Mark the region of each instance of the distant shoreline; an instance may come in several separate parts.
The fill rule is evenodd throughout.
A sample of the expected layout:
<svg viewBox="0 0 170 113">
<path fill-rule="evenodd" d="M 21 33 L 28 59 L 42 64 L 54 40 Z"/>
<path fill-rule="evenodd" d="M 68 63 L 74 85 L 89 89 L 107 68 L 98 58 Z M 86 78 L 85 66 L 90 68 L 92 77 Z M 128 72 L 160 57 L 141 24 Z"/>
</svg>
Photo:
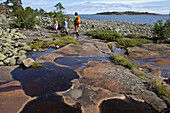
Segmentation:
<svg viewBox="0 0 170 113">
<path fill-rule="evenodd" d="M 96 15 L 163 15 L 161 14 L 152 13 L 144 12 L 138 12 L 130 11 L 127 11 L 123 12 L 104 12 L 94 14 Z"/>
</svg>

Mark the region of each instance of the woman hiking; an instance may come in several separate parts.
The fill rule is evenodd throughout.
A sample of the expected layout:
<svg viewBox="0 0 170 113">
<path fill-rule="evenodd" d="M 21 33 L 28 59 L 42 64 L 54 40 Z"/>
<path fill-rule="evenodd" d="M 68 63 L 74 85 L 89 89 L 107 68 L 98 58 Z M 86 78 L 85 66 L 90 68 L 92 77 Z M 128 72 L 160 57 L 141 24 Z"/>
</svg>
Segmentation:
<svg viewBox="0 0 170 113">
<path fill-rule="evenodd" d="M 78 33 L 78 29 L 80 22 L 80 17 L 79 17 L 77 12 L 75 12 L 74 22 L 75 30 L 76 30 L 76 34 L 79 35 Z"/>
</svg>

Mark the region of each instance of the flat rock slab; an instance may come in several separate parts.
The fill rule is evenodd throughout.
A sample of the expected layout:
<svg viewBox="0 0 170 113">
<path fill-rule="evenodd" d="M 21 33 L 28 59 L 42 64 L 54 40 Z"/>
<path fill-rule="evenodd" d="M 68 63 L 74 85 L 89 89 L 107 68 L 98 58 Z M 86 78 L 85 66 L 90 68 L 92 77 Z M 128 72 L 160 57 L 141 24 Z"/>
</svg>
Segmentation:
<svg viewBox="0 0 170 113">
<path fill-rule="evenodd" d="M 27 102 L 27 101 L 31 99 L 30 97 L 26 96 L 20 85 L 21 84 L 17 81 L 13 81 L 11 82 L 0 86 L 0 113 L 16 113 L 20 111 Z M 5 88 L 5 89 L 9 89 L 7 90 L 1 90 Z"/>
<path fill-rule="evenodd" d="M 91 87 L 93 87 L 93 91 L 92 90 L 91 94 L 96 94 L 96 92 L 94 90 L 96 88 L 100 88 L 100 89 L 109 91 L 116 94 L 125 94 L 136 95 L 136 99 L 134 100 L 141 100 L 141 99 L 145 101 L 153 107 L 160 112 L 161 111 L 165 108 L 167 108 L 166 104 L 152 92 L 149 91 L 145 89 L 144 85 L 141 79 L 140 79 L 133 74 L 132 74 L 130 70 L 118 65 L 115 65 L 108 61 L 92 61 L 87 63 L 86 64 L 86 68 L 80 70 L 76 70 L 80 78 L 79 80 L 81 84 L 87 85 Z M 94 100 L 91 98 L 92 100 L 86 103 L 92 103 L 89 105 L 93 105 Z M 93 96 L 95 97 L 99 96 L 97 95 Z M 75 100 L 78 98 L 71 97 L 74 98 Z M 88 106 L 83 104 L 82 106 Z M 86 91 L 81 91 L 84 92 L 88 92 Z M 78 97 L 80 98 L 80 94 Z M 107 95 L 107 94 L 108 93 L 104 94 Z M 86 97 L 88 95 L 87 93 Z M 113 98 L 115 97 L 113 96 L 112 96 Z M 108 97 L 110 96 L 105 96 Z M 85 101 L 87 100 L 82 100 Z"/>
<path fill-rule="evenodd" d="M 70 44 L 62 48 L 52 52 L 48 54 L 43 55 L 36 59 L 36 61 L 41 62 L 53 62 L 56 58 L 63 57 L 90 57 L 99 56 L 104 57 L 105 55 L 105 54 L 101 52 L 104 50 L 100 51 L 93 43 L 84 43 L 81 45 L 76 45 Z"/>
<path fill-rule="evenodd" d="M 129 93 L 136 94 L 141 91 L 144 90 L 143 84 L 141 80 L 133 74 L 131 72 L 128 68 L 127 70 L 126 68 L 121 66 L 115 65 L 112 63 L 108 61 L 93 61 L 95 62 L 90 62 L 85 65 L 88 67 L 81 70 L 77 70 L 78 74 L 80 77 L 80 82 L 86 84 L 90 85 L 94 87 L 99 87 L 118 93 Z"/>
<path fill-rule="evenodd" d="M 142 46 L 138 47 L 129 47 L 128 50 L 128 58 L 131 59 L 143 59 L 154 58 L 165 57 L 169 57 L 170 55 L 170 46 L 167 44 L 143 44 Z"/>
<path fill-rule="evenodd" d="M 0 66 L 0 82 L 5 82 L 9 80 L 12 80 L 12 76 L 11 76 L 10 72 L 17 67 L 19 66 Z"/>
</svg>

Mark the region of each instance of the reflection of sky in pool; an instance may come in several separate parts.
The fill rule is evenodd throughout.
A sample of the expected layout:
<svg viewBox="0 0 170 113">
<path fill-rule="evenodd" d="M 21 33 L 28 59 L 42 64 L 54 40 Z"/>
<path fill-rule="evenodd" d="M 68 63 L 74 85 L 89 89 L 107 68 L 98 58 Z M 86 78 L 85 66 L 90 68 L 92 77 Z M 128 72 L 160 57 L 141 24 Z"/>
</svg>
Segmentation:
<svg viewBox="0 0 170 113">
<path fill-rule="evenodd" d="M 99 61 L 104 60 L 108 60 L 110 59 L 106 56 L 107 57 L 101 57 L 97 56 L 95 57 L 64 57 L 56 59 L 55 62 L 62 65 L 70 66 L 70 68 L 75 69 L 81 69 L 87 67 L 83 64 L 85 63 L 88 63 L 90 61 Z"/>
<path fill-rule="evenodd" d="M 35 51 L 37 52 L 27 54 L 27 58 L 31 58 L 34 59 L 34 60 L 42 55 L 49 53 L 50 53 L 55 50 L 57 49 L 52 48 L 48 48 L 50 49 L 46 50 L 43 52 Z"/>
<path fill-rule="evenodd" d="M 75 79 L 79 77 L 77 74 L 77 73 L 70 69 L 62 67 L 59 67 L 55 65 L 52 63 L 44 63 L 42 68 L 38 69 L 28 69 L 22 70 L 24 69 L 17 68 L 13 71 L 11 73 L 14 79 L 15 79 L 21 82 L 23 89 L 27 95 L 32 96 L 38 96 L 46 94 L 53 93 L 57 91 L 64 91 L 68 89 L 72 86 L 71 80 Z"/>
<path fill-rule="evenodd" d="M 122 49 L 121 48 L 113 47 L 112 47 L 112 50 L 117 53 L 119 54 L 123 54 L 127 51 Z M 111 44 L 114 46 L 116 46 L 116 44 Z"/>
</svg>

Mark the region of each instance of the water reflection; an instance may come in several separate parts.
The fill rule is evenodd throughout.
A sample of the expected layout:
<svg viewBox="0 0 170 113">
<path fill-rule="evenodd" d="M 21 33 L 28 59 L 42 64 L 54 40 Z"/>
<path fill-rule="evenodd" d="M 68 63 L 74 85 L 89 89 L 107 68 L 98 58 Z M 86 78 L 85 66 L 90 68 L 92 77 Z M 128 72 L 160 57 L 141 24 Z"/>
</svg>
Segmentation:
<svg viewBox="0 0 170 113">
<path fill-rule="evenodd" d="M 40 97 L 37 99 L 31 101 L 27 103 L 21 112 L 22 113 L 82 113 L 81 109 L 80 107 L 82 106 L 78 105 L 78 104 L 72 107 L 67 105 L 67 104 L 64 103 L 62 97 L 58 96 L 53 94 L 54 95 L 49 95 L 44 97 Z"/>
<path fill-rule="evenodd" d="M 100 113 L 158 113 L 158 111 L 154 110 L 151 106 L 147 104 L 142 102 L 138 102 L 128 98 L 127 98 L 124 100 L 116 99 L 104 101 L 102 103 L 100 106 Z"/>
<path fill-rule="evenodd" d="M 112 48 L 113 51 L 119 54 L 123 54 L 127 51 L 126 50 L 116 47 L 116 44 L 112 44 L 113 47 Z"/>
<path fill-rule="evenodd" d="M 34 60 L 42 55 L 49 53 L 50 53 L 55 50 L 57 49 L 51 48 L 48 49 L 43 52 L 38 52 L 40 51 L 32 52 L 31 54 L 31 52 L 27 54 L 27 58 L 31 58 L 34 59 Z"/>
<path fill-rule="evenodd" d="M 90 61 L 98 61 L 105 60 L 109 60 L 109 57 L 101 57 L 95 56 L 97 57 L 63 57 L 55 60 L 56 63 L 63 65 L 69 66 L 73 69 L 82 69 L 86 67 L 84 64 L 84 63 L 88 63 Z"/>
<path fill-rule="evenodd" d="M 166 66 L 160 65 L 155 64 L 154 62 L 162 59 L 170 59 L 170 57 L 166 57 L 162 58 L 157 58 L 145 59 L 131 60 L 128 61 L 134 62 L 138 65 L 141 65 L 143 63 L 147 63 L 153 66 L 159 67 L 163 69 L 162 72 L 161 76 L 162 75 L 164 77 L 170 78 L 170 66 Z"/>
<path fill-rule="evenodd" d="M 17 68 L 13 71 L 11 73 L 14 79 L 15 79 L 21 82 L 23 89 L 27 95 L 32 96 L 38 96 L 51 93 L 58 91 L 64 91 L 68 89 L 72 86 L 71 81 L 72 80 L 78 78 L 78 77 L 77 73 L 70 69 L 62 67 L 59 67 L 55 65 L 52 63 L 44 63 L 42 68 L 40 69 L 28 69 L 24 70 L 19 68 Z"/>
</svg>

